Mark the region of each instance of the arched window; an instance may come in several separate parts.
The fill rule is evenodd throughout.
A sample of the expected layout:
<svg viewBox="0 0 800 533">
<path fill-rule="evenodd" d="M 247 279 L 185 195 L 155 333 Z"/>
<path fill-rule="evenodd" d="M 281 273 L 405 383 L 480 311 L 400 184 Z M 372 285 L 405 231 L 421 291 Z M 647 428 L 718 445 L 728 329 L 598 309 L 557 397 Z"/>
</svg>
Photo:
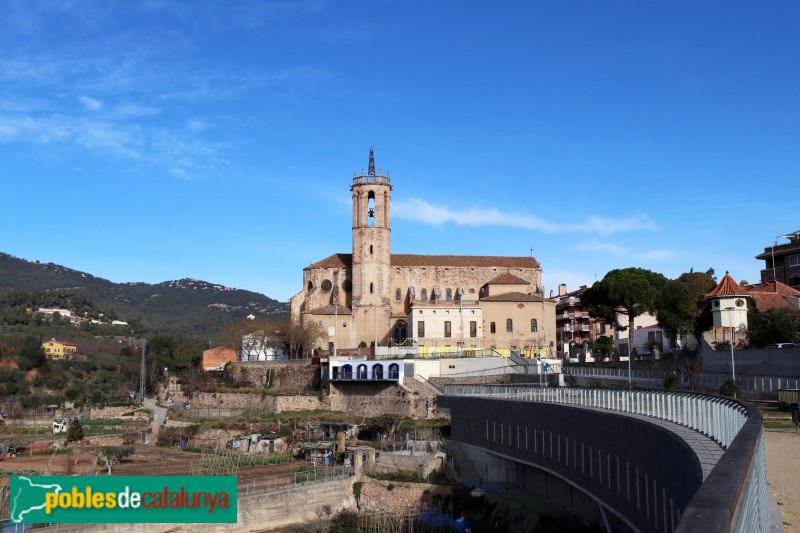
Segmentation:
<svg viewBox="0 0 800 533">
<path fill-rule="evenodd" d="M 401 289 L 397 288 L 395 293 L 395 297 L 396 301 L 401 301 Z"/>
<path fill-rule="evenodd" d="M 512 331 L 513 333 L 513 323 L 512 319 L 507 319 L 506 322 L 506 331 L 511 333 Z"/>
<path fill-rule="evenodd" d="M 427 301 L 427 289 L 422 289 L 421 292 L 421 300 L 423 301 Z"/>
<path fill-rule="evenodd" d="M 383 379 L 383 365 L 379 364 L 375 364 L 373 367 L 373 372 L 372 379 L 379 380 Z"/>
<path fill-rule="evenodd" d="M 447 288 L 446 291 L 446 301 L 452 301 L 452 290 L 451 288 Z"/>
<path fill-rule="evenodd" d="M 399 364 L 395 363 L 394 363 L 389 366 L 388 371 L 388 378 L 391 379 L 399 379 Z"/>
<path fill-rule="evenodd" d="M 307 291 L 310 292 L 313 290 L 314 286 L 312 281 L 309 281 L 307 285 Z"/>
<path fill-rule="evenodd" d="M 348 380 L 349 380 L 353 378 L 352 371 L 352 365 L 347 364 L 349 365 L 343 365 L 341 368 L 341 379 Z"/>
<path fill-rule="evenodd" d="M 369 254 L 372 255 L 373 253 L 373 245 L 370 245 L 369 250 Z"/>
<path fill-rule="evenodd" d="M 535 333 L 536 332 L 538 331 L 538 323 L 536 319 L 531 319 L 531 332 Z"/>
<path fill-rule="evenodd" d="M 368 379 L 367 378 L 367 366 L 364 364 L 362 364 L 358 366 L 357 371 L 357 379 L 362 380 Z"/>
<path fill-rule="evenodd" d="M 371 295 L 374 291 L 374 284 L 372 283 L 370 283 L 369 288 L 369 292 Z"/>
<path fill-rule="evenodd" d="M 490 333 L 495 334 L 496 332 L 496 326 L 495 322 L 491 322 L 490 325 Z"/>
</svg>

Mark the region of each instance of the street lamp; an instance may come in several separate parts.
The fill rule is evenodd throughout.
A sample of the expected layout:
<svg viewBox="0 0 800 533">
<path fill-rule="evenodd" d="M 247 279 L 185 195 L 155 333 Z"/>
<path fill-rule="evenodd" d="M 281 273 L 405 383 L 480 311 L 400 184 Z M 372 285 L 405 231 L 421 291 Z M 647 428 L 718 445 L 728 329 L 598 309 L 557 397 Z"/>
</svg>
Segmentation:
<svg viewBox="0 0 800 533">
<path fill-rule="evenodd" d="M 737 311 L 735 307 L 728 307 L 723 309 L 731 312 L 729 317 L 731 330 L 730 347 L 731 345 L 731 362 L 732 378 L 734 382 L 736 381 L 735 374 L 734 346 L 734 326 L 733 311 Z"/>
</svg>

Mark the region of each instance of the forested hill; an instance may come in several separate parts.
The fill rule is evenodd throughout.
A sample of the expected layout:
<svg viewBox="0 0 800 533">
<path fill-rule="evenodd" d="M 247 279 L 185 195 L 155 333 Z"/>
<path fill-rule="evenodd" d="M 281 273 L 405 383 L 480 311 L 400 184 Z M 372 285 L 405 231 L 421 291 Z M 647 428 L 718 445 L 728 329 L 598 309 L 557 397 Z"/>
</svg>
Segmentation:
<svg viewBox="0 0 800 533">
<path fill-rule="evenodd" d="M 56 264 L 24 260 L 0 252 L 0 291 L 21 291 L 39 294 L 39 307 L 57 307 L 65 294 L 89 298 L 94 308 L 103 310 L 122 321 L 137 320 L 150 330 L 207 340 L 214 337 L 221 326 L 232 320 L 241 319 L 251 314 L 261 318 L 287 316 L 289 308 L 288 303 L 279 302 L 259 293 L 231 288 L 195 279 L 184 279 L 156 284 L 138 283 L 117 283 Z"/>
</svg>

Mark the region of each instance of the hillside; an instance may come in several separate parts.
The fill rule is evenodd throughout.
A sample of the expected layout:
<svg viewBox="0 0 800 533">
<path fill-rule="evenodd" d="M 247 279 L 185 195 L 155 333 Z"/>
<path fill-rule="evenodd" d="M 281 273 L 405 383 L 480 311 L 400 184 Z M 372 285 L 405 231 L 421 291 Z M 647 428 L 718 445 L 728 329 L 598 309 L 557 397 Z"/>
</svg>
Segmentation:
<svg viewBox="0 0 800 533">
<path fill-rule="evenodd" d="M 261 318 L 273 317 L 282 318 L 288 314 L 288 303 L 279 302 L 259 293 L 226 287 L 200 280 L 184 279 L 155 284 L 139 283 L 117 283 L 60 265 L 20 259 L 0 252 L 0 291 L 18 290 L 27 292 L 66 293 L 83 296 L 90 299 L 94 307 L 106 310 L 123 321 L 137 319 L 150 330 L 207 340 L 213 337 L 221 326 L 230 321 L 245 318 L 249 313 Z"/>
</svg>

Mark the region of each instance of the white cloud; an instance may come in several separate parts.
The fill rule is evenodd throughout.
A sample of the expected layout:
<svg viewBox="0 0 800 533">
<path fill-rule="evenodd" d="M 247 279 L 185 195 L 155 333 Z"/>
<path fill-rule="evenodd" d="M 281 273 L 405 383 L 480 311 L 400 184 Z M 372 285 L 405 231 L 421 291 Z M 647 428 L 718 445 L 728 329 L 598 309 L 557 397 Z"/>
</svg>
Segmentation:
<svg viewBox="0 0 800 533">
<path fill-rule="evenodd" d="M 94 111 L 101 109 L 103 106 L 103 102 L 99 100 L 90 97 L 84 96 L 78 96 L 79 102 L 87 109 Z"/>
<path fill-rule="evenodd" d="M 660 249 L 662 250 L 654 250 L 642 253 L 637 255 L 636 258 L 639 260 L 648 261 L 658 261 L 671 259 L 677 257 L 679 253 L 672 251 L 666 250 Z"/>
<path fill-rule="evenodd" d="M 656 228 L 655 224 L 647 215 L 639 214 L 621 219 L 602 218 L 597 216 L 588 216 L 583 223 L 562 223 L 549 221 L 534 215 L 504 211 L 494 208 L 480 208 L 472 207 L 461 210 L 455 210 L 445 205 L 433 205 L 421 199 L 393 202 L 393 216 L 432 225 L 451 223 L 462 226 L 493 226 L 510 227 L 541 231 L 545 233 L 583 233 L 609 235 L 615 233 L 631 231 L 652 230 Z"/>
<path fill-rule="evenodd" d="M 185 169 L 179 168 L 170 168 L 169 171 L 172 174 L 176 176 L 184 179 L 188 177 L 188 175 Z"/>
<path fill-rule="evenodd" d="M 577 244 L 577 249 L 582 251 L 599 252 L 605 252 L 610 253 L 616 256 L 624 256 L 627 252 L 627 248 L 613 244 L 594 240 L 592 241 L 584 242 Z"/>
</svg>

